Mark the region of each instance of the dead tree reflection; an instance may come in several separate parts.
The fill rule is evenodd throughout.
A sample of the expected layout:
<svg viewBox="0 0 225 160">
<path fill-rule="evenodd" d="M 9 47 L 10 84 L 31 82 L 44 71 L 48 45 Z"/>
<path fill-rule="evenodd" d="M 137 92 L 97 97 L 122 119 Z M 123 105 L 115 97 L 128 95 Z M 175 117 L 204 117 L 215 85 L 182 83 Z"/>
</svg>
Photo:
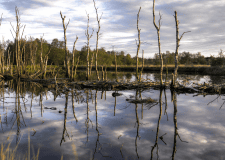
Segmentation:
<svg viewBox="0 0 225 160">
<path fill-rule="evenodd" d="M 174 143 L 173 148 L 172 159 L 174 160 L 175 155 L 176 151 L 176 141 L 178 133 L 177 128 L 177 115 L 176 117 L 177 113 L 177 99 L 175 91 L 172 91 L 171 93 L 172 101 L 174 105 L 174 118 L 173 116 L 174 124 Z"/>
<path fill-rule="evenodd" d="M 34 91 L 32 91 L 31 96 L 31 103 L 30 108 L 31 118 L 32 120 L 32 104 Z M 34 85 L 32 84 L 31 84 L 32 86 Z"/>
<path fill-rule="evenodd" d="M 187 142 L 182 140 L 179 135 L 178 131 L 177 122 L 177 96 L 175 91 L 173 90 L 171 90 L 171 96 L 172 100 L 171 101 L 173 102 L 174 106 L 174 115 L 173 119 L 174 123 L 174 143 L 173 147 L 172 160 L 174 160 L 177 149 L 176 151 L 177 137 L 178 136 L 181 141 L 182 142 L 189 143 Z"/>
<path fill-rule="evenodd" d="M 158 121 L 157 127 L 156 138 L 154 146 L 152 146 L 151 153 L 151 160 L 153 159 L 153 152 L 156 147 L 157 147 L 157 152 L 156 150 L 157 158 L 158 160 L 158 145 L 159 131 L 159 125 L 161 120 L 162 110 L 162 89 L 160 89 L 159 104 L 160 109 Z"/>
<path fill-rule="evenodd" d="M 137 140 L 138 136 L 140 141 L 139 129 L 140 123 L 139 124 L 138 110 L 138 103 L 135 103 L 135 107 L 136 117 L 136 123 L 134 124 L 137 124 L 137 134 L 135 140 L 135 148 L 137 156 L 138 160 L 139 158 L 138 151 Z M 138 99 L 138 88 L 136 91 L 136 102 Z"/>
<path fill-rule="evenodd" d="M 1 81 L 1 89 L 0 87 L 1 91 L 0 89 L 1 94 L 0 92 L 1 96 L 1 98 L 3 103 L 2 107 L 3 105 L 3 112 L 5 112 L 4 103 L 5 96 L 4 91 L 4 81 Z M 2 131 L 4 133 L 3 125 L 1 124 L 3 124 L 2 119 L 3 116 L 2 116 L 0 112 L 0 119 Z M 7 125 L 7 108 L 6 110 L 5 116 L 6 122 Z M 1 102 L 0 105 L 1 107 Z"/>
<path fill-rule="evenodd" d="M 208 105 L 216 101 L 217 99 L 217 102 L 219 98 L 222 98 L 221 97 L 220 93 L 218 96 L 207 104 Z M 222 104 L 219 109 L 220 110 L 223 106 L 225 103 L 225 99 L 222 99 L 223 100 L 224 100 Z M 198 95 L 197 94 L 197 96 L 198 96 Z"/>
<path fill-rule="evenodd" d="M 66 99 L 64 111 L 64 124 L 62 138 L 60 143 L 60 147 L 62 145 L 62 141 L 66 142 L 65 141 L 65 132 L 68 137 L 70 140 L 70 137 L 68 133 L 66 128 L 67 114 L 68 99 L 68 92 L 66 92 L 65 95 Z"/>
<path fill-rule="evenodd" d="M 40 93 L 39 106 L 41 106 L 41 117 L 43 117 L 43 108 L 42 97 L 42 93 Z"/>
<path fill-rule="evenodd" d="M 143 119 L 143 108 L 144 104 L 143 106 L 144 103 L 140 103 L 142 104 L 141 113 L 141 119 Z M 143 100 L 142 97 L 142 92 L 140 90 L 139 95 L 140 99 L 141 97 L 141 102 Z M 141 73 L 142 75 L 142 71 L 143 71 L 142 69 Z M 140 79 L 141 79 L 141 78 L 140 77 Z M 136 92 L 137 92 L 137 91 L 136 90 Z M 137 100 L 137 99 L 136 98 L 136 100 Z"/>
<path fill-rule="evenodd" d="M 72 92 L 72 104 L 73 114 L 76 121 L 77 123 L 78 121 L 75 114 L 74 100 L 74 93 L 73 88 L 71 92 Z"/>
<path fill-rule="evenodd" d="M 95 148 L 93 155 L 93 156 L 92 160 L 94 160 L 96 152 L 97 154 L 98 152 L 97 151 L 101 152 L 100 151 L 102 146 L 99 141 L 99 138 L 102 133 L 100 133 L 98 128 L 99 128 L 98 120 L 97 105 L 97 95 L 98 91 L 96 89 L 95 98 L 95 105 L 96 119 L 96 124 L 97 138 Z"/>
<path fill-rule="evenodd" d="M 21 129 L 22 125 L 26 126 L 26 125 L 23 115 L 21 108 L 20 99 L 21 89 L 20 78 L 16 80 L 17 84 L 16 82 L 16 92 L 15 105 L 15 109 L 14 113 L 16 114 L 16 119 L 13 124 L 11 128 L 12 129 L 16 121 L 17 125 L 17 130 L 16 143 L 20 142 L 19 141 L 20 131 L 20 127 Z M 20 119 L 22 118 L 23 122 L 23 124 Z"/>
<path fill-rule="evenodd" d="M 89 107 L 89 101 L 88 103 L 89 99 L 89 90 L 84 91 L 86 92 L 86 96 L 87 110 L 87 118 L 85 122 L 85 124 L 86 128 L 87 128 L 85 132 L 87 132 L 87 141 L 85 142 L 88 142 L 88 131 L 89 127 L 89 123 L 90 121 L 92 125 L 92 129 L 93 127 L 92 121 L 89 119 L 89 110 L 90 112 Z"/>
<path fill-rule="evenodd" d="M 116 102 L 117 104 L 116 100 L 116 96 L 115 95 L 115 99 L 114 110 L 114 115 L 115 117 L 116 109 Z"/>
<path fill-rule="evenodd" d="M 167 122 L 169 119 L 168 120 L 167 108 L 168 108 L 167 101 L 166 91 L 164 87 L 165 102 L 165 106 L 164 115 L 166 114 L 167 118 Z"/>
</svg>

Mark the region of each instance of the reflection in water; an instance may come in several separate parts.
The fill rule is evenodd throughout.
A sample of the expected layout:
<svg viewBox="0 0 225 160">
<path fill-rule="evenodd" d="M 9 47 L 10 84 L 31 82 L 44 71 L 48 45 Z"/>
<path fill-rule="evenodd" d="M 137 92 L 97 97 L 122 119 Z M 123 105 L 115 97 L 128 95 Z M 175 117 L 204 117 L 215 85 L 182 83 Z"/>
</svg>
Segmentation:
<svg viewBox="0 0 225 160">
<path fill-rule="evenodd" d="M 140 141 L 139 130 L 139 126 L 140 126 L 138 114 L 138 105 L 139 104 L 135 103 L 135 107 L 136 117 L 136 123 L 134 124 L 137 124 L 137 132 L 135 141 L 135 145 L 137 157 L 139 159 L 138 151 L 137 138 L 138 138 L 138 136 Z M 138 89 L 136 89 L 136 102 L 138 99 Z"/>
<path fill-rule="evenodd" d="M 177 122 L 177 96 L 175 91 L 173 90 L 171 90 L 171 96 L 172 100 L 171 101 L 173 102 L 174 108 L 174 113 L 173 117 L 174 125 L 174 141 L 173 148 L 172 159 L 174 160 L 175 156 L 177 149 L 176 151 L 177 141 L 177 135 L 181 141 L 182 142 L 189 143 L 187 142 L 182 140 L 179 135 L 178 133 Z"/>
<path fill-rule="evenodd" d="M 73 88 L 71 92 L 72 94 L 72 104 L 73 114 L 76 121 L 77 122 L 78 122 L 78 118 L 77 120 L 75 113 L 74 100 L 74 91 Z"/>
<path fill-rule="evenodd" d="M 143 119 L 143 109 L 144 103 L 142 103 L 141 114 L 141 119 Z M 139 90 L 140 95 L 138 96 L 142 99 L 140 100 L 144 100 L 142 98 L 141 90 Z"/>
<path fill-rule="evenodd" d="M 151 160 L 153 159 L 153 152 L 156 146 L 157 148 L 157 153 L 156 151 L 157 155 L 157 160 L 158 158 L 158 143 L 159 129 L 159 125 L 161 120 L 162 110 L 162 90 L 160 90 L 159 103 L 160 110 L 159 115 L 157 126 L 157 129 L 155 143 L 153 147 L 152 145 L 151 154 Z"/>
<path fill-rule="evenodd" d="M 175 155 L 176 151 L 176 142 L 178 133 L 177 128 L 177 99 L 176 92 L 171 90 L 171 93 L 172 101 L 174 105 L 174 115 L 173 119 L 174 123 L 174 143 L 173 148 L 172 159 L 174 160 Z"/>
<path fill-rule="evenodd" d="M 42 93 L 40 93 L 39 106 L 41 105 L 41 117 L 43 117 L 43 108 L 42 97 Z"/>
<path fill-rule="evenodd" d="M 20 79 L 17 80 L 16 88 L 16 92 L 15 105 L 15 112 L 14 112 L 16 115 L 16 119 L 13 124 L 12 129 L 16 121 L 17 123 L 17 130 L 16 143 L 20 142 L 19 141 L 20 131 L 20 127 L 21 129 L 22 125 L 26 126 L 26 125 L 23 115 L 20 102 L 20 94 L 22 94 L 21 91 Z M 24 124 L 21 123 L 20 116 L 22 117 Z"/>
<path fill-rule="evenodd" d="M 69 135 L 66 128 L 67 114 L 68 99 L 68 92 L 66 92 L 65 95 L 66 100 L 65 104 L 64 113 L 64 121 L 63 132 L 61 142 L 60 143 L 60 147 L 62 145 L 62 141 L 66 142 L 65 141 L 65 132 L 69 139 L 70 139 Z"/>
<path fill-rule="evenodd" d="M 97 152 L 98 150 L 98 144 L 99 146 L 99 151 L 101 149 L 101 147 L 100 149 L 101 145 L 99 141 L 99 136 L 100 138 L 101 133 L 99 133 L 99 131 L 98 126 L 99 126 L 98 122 L 98 118 L 97 105 L 97 95 L 98 91 L 96 89 L 95 98 L 95 106 L 96 120 L 96 124 L 97 138 L 95 146 L 95 148 L 92 159 L 93 160 L 95 159 L 95 154 L 99 152 Z"/>
<path fill-rule="evenodd" d="M 167 122 L 169 120 L 168 117 L 167 110 L 168 106 L 167 101 L 166 91 L 164 87 L 165 102 L 165 106 L 164 115 L 166 114 L 167 118 Z"/>
<path fill-rule="evenodd" d="M 84 91 L 86 92 L 86 96 L 87 110 L 87 118 L 85 122 L 86 130 L 85 132 L 87 132 L 87 141 L 85 142 L 88 142 L 88 136 L 89 122 L 93 123 L 92 122 L 89 117 L 89 110 L 90 112 L 89 107 L 89 90 Z M 93 129 L 93 125 L 92 123 L 92 127 Z"/>
<path fill-rule="evenodd" d="M 204 97 L 189 95 L 179 95 L 174 91 L 171 92 L 171 101 L 166 102 L 170 97 L 167 90 L 128 90 L 124 91 L 86 90 L 80 90 L 75 88 L 71 88 L 67 91 L 62 92 L 58 90 L 56 95 L 55 89 L 44 88 L 34 83 L 26 83 L 19 80 L 6 82 L 7 86 L 1 82 L 1 110 L 0 114 L 1 128 L 0 139 L 2 143 L 11 132 L 13 141 L 17 143 L 22 142 L 21 146 L 27 146 L 27 138 L 25 143 L 21 136 L 23 133 L 27 134 L 27 126 L 37 129 L 31 138 L 31 144 L 37 145 L 38 143 L 42 143 L 40 155 L 45 158 L 45 150 L 52 154 L 63 154 L 65 159 L 74 159 L 74 157 L 70 157 L 70 144 L 75 143 L 78 151 L 79 159 L 90 159 L 89 155 L 91 154 L 91 160 L 102 159 L 111 157 L 115 159 L 180 159 L 183 155 L 196 160 L 198 153 L 202 158 L 208 159 L 197 148 L 206 147 L 211 145 L 219 152 L 218 146 L 222 148 L 224 140 L 224 135 L 216 136 L 223 130 L 224 122 L 222 121 L 224 108 L 219 109 L 223 102 L 222 98 L 215 96 L 207 96 L 207 103 Z M 148 104 L 143 101 L 146 97 L 159 98 L 157 105 Z M 127 106 L 126 96 L 132 96 L 141 102 L 135 104 L 131 103 Z M 219 126 L 211 129 L 210 135 L 203 130 L 205 124 L 209 127 L 215 124 Z M 64 114 L 58 114 L 58 111 L 48 109 L 50 105 L 62 110 Z M 89 130 L 91 120 L 95 121 L 95 130 Z M 67 130 L 78 133 L 72 139 Z M 210 159 L 219 159 L 218 155 L 213 155 Z M 68 112 L 69 104 L 72 105 L 72 111 Z M 210 107 L 202 107 L 210 101 Z M 181 138 L 189 142 L 188 146 Z M 213 110 L 214 116 L 208 113 L 205 117 L 207 111 L 211 114 Z M 207 144 L 204 140 L 202 136 L 207 138 Z M 191 152 L 187 156 L 186 149 Z M 76 122 L 76 128 L 73 128 L 74 122 Z M 141 108 L 138 116 L 138 107 Z M 178 145 L 180 140 L 183 145 Z M 204 116 L 198 115 L 204 112 Z M 110 95 L 115 92 L 114 96 Z M 220 115 L 220 119 L 216 115 Z M 180 126 L 178 131 L 178 125 Z M 45 123 L 40 122 L 45 121 Z"/>
</svg>

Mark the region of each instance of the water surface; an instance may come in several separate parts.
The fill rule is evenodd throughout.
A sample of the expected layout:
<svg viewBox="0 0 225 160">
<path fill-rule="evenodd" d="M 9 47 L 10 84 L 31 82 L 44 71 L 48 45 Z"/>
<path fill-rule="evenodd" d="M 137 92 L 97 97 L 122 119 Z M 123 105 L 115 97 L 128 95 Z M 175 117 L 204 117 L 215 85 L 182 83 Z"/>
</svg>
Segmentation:
<svg viewBox="0 0 225 160">
<path fill-rule="evenodd" d="M 39 159 L 60 159 L 63 154 L 63 159 L 75 159 L 74 151 L 79 159 L 179 159 L 210 159 L 225 159 L 224 151 L 225 139 L 224 133 L 225 127 L 225 112 L 224 99 L 223 95 L 218 95 L 178 94 L 169 90 L 154 90 L 150 89 L 146 90 L 98 91 L 89 89 L 79 90 L 72 88 L 61 93 L 57 97 L 54 89 L 43 88 L 35 83 L 28 83 L 17 81 L 10 81 L 6 82 L 1 82 L 1 101 L 0 108 L 1 122 L 0 143 L 6 143 L 11 142 L 10 148 L 14 148 L 18 144 L 18 154 L 22 156 L 26 154 L 28 150 L 28 134 L 30 134 L 31 148 L 31 157 L 33 152 L 37 153 L 38 148 L 40 148 Z M 221 77 L 214 78 L 206 75 L 180 75 L 179 80 L 187 79 L 189 77 L 188 83 L 198 82 L 218 83 L 222 82 L 223 78 Z M 130 103 L 131 100 L 147 99 L 147 97 L 157 101 L 153 103 Z M 156 74 L 143 74 L 142 79 L 158 81 L 158 75 Z M 120 79 L 131 81 L 135 80 L 134 76 L 127 73 L 120 75 Z M 120 96 L 112 96 L 115 92 L 120 94 Z"/>
</svg>

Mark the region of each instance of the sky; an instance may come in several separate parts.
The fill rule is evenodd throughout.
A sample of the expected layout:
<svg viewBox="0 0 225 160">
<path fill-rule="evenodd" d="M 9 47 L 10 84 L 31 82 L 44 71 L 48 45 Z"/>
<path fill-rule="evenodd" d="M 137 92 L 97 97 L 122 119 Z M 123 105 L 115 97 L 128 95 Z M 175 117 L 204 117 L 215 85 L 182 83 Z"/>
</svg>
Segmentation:
<svg viewBox="0 0 225 160">
<path fill-rule="evenodd" d="M 30 36 L 36 38 L 42 37 L 50 43 L 56 38 L 63 42 L 64 37 L 62 21 L 60 11 L 66 16 L 65 23 L 70 19 L 67 29 L 67 45 L 69 50 L 72 51 L 73 45 L 77 35 L 78 39 L 75 49 L 79 50 L 86 44 L 87 38 L 84 31 L 87 30 L 87 13 L 90 17 L 89 26 L 89 34 L 91 35 L 93 27 L 94 31 L 90 41 L 90 49 L 96 49 L 96 33 L 98 26 L 93 0 L 6 0 L 0 0 L 0 14 L 2 14 L 2 23 L 0 29 L 0 37 L 4 37 L 4 41 L 9 40 L 13 41 L 14 32 L 12 26 L 16 27 L 15 8 L 17 6 L 20 13 L 21 25 L 26 25 L 23 36 L 29 39 Z M 220 49 L 225 50 L 225 36 L 225 19 L 224 14 L 225 0 L 155 0 L 155 12 L 157 26 L 159 18 L 159 11 L 162 16 L 160 32 L 161 44 L 161 50 L 164 54 L 166 51 L 175 52 L 176 48 L 176 29 L 175 24 L 174 11 L 177 11 L 179 23 L 179 31 L 181 36 L 183 32 L 192 31 L 185 33 L 180 43 L 179 52 L 187 51 L 191 53 L 195 53 L 199 52 L 206 57 L 212 55 L 217 56 Z M 158 53 L 158 43 L 157 32 L 153 24 L 153 0 L 95 0 L 98 11 L 99 17 L 102 15 L 100 23 L 101 27 L 100 31 L 99 48 L 103 47 L 108 51 L 114 50 L 119 52 L 123 50 L 126 54 L 130 54 L 133 58 L 137 53 L 137 47 L 136 40 L 138 40 L 137 21 L 137 14 L 140 7 L 141 7 L 139 22 L 139 29 L 141 29 L 141 47 L 138 55 L 142 57 L 142 50 L 144 50 L 144 57 L 149 58 L 154 57 L 154 53 Z M 11 30 L 13 34 L 12 37 Z"/>
</svg>

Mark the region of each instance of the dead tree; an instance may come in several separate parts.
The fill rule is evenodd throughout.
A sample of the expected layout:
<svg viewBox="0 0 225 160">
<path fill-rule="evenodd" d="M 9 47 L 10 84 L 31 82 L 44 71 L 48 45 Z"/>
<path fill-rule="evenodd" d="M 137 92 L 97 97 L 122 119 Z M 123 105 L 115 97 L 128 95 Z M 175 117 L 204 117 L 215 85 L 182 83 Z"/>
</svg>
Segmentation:
<svg viewBox="0 0 225 160">
<path fill-rule="evenodd" d="M 174 88 L 177 77 L 178 63 L 178 53 L 180 41 L 185 33 L 189 32 L 191 31 L 184 32 L 179 39 L 179 20 L 177 18 L 177 13 L 175 10 L 175 14 L 174 18 L 175 16 L 176 30 L 176 44 L 175 59 L 175 67 L 173 76 L 172 85 Z"/>
<path fill-rule="evenodd" d="M 138 81 L 138 55 L 140 48 L 141 43 L 140 36 L 140 32 L 141 28 L 140 30 L 138 25 L 139 21 L 139 16 L 141 8 L 140 6 L 137 16 L 137 23 L 138 37 L 138 44 L 136 40 L 137 48 L 136 63 L 136 77 Z"/>
<path fill-rule="evenodd" d="M 43 65 L 44 68 L 43 79 L 47 78 L 46 77 L 47 66 L 48 60 L 48 56 L 51 50 L 51 47 L 48 52 L 45 56 L 44 61 L 43 59 L 43 63 L 44 67 Z"/>
<path fill-rule="evenodd" d="M 161 62 L 161 66 L 160 75 L 161 76 L 160 80 L 160 84 L 162 87 L 162 80 L 163 66 L 163 59 L 161 51 L 160 37 L 160 33 L 161 21 L 162 17 L 159 11 L 159 15 L 160 17 L 158 22 L 159 24 L 159 26 L 156 25 L 155 20 L 155 0 L 153 0 L 153 23 L 157 31 L 158 38 L 158 42 L 159 54 Z"/>
<path fill-rule="evenodd" d="M 66 70 L 66 77 L 69 78 L 70 77 L 69 68 L 68 53 L 67 47 L 67 43 L 66 30 L 70 21 L 70 18 L 69 20 L 66 26 L 64 21 L 66 17 L 65 15 L 63 18 L 61 10 L 60 12 L 60 16 L 61 14 L 62 21 L 64 32 L 64 43 L 65 47 L 64 45 L 65 49 L 65 56 Z"/>
<path fill-rule="evenodd" d="M 117 70 L 117 63 L 116 58 L 117 60 L 116 53 L 115 51 L 114 53 L 114 45 L 112 45 L 113 51 L 115 58 L 114 57 L 115 61 L 115 69 L 116 77 L 116 81 L 118 81 Z"/>
<path fill-rule="evenodd" d="M 1 59 L 3 59 L 1 57 L 5 57 L 3 56 L 4 50 L 2 53 L 2 49 L 0 55 L 0 67 L 3 68 L 3 74 L 4 72 L 4 68 L 2 67 L 2 63 Z M 1 25 L 2 19 L 2 15 L 0 21 L 0 27 Z M 2 14 L 3 16 L 3 13 Z"/>
<path fill-rule="evenodd" d="M 10 48 L 9 46 L 7 53 L 8 51 L 7 56 L 7 70 L 10 71 L 11 64 L 10 66 L 11 63 L 10 61 L 11 53 L 10 51 L 9 53 Z"/>
<path fill-rule="evenodd" d="M 93 51 L 91 58 L 90 68 L 89 71 L 89 75 L 91 75 L 92 68 L 94 56 L 94 52 Z"/>
<path fill-rule="evenodd" d="M 77 35 L 76 38 L 76 39 L 73 46 L 73 55 L 72 68 L 72 73 L 71 78 L 74 79 L 75 77 L 74 70 L 75 64 L 74 66 L 75 60 L 75 53 L 76 51 L 75 46 L 78 39 Z"/>
<path fill-rule="evenodd" d="M 142 50 L 142 71 L 143 73 L 144 63 L 144 50 Z"/>
<path fill-rule="evenodd" d="M 142 75 L 144 67 L 144 50 L 142 50 L 142 68 L 140 76 L 139 80 L 140 79 L 141 80 Z"/>
<path fill-rule="evenodd" d="M 80 55 L 79 57 L 78 55 L 77 63 L 75 67 L 74 75 L 76 75 L 77 65 L 78 67 L 79 61 Z"/>
<path fill-rule="evenodd" d="M 42 73 L 44 68 L 43 66 L 43 36 L 41 37 L 41 52 L 40 52 L 40 69 Z M 44 35 L 44 34 L 43 34 Z"/>
<path fill-rule="evenodd" d="M 100 18 L 98 18 L 98 12 L 97 11 L 98 9 L 95 4 L 95 0 L 93 0 L 95 9 L 96 10 L 96 14 L 98 25 L 97 37 L 96 46 L 95 62 L 96 75 L 98 80 L 99 80 L 99 76 L 98 71 L 97 62 L 98 48 L 98 43 L 100 28 L 100 21 L 102 16 L 102 14 Z"/>
<path fill-rule="evenodd" d="M 13 33 L 12 35 L 15 40 L 15 48 L 16 60 L 17 74 L 19 78 L 21 74 L 21 58 L 20 43 L 20 39 L 22 39 L 23 33 L 25 28 L 25 24 L 23 30 L 21 37 L 20 36 L 20 29 L 24 26 L 22 25 L 21 25 L 20 21 L 20 17 L 18 8 L 16 7 L 15 6 L 16 19 L 17 23 L 16 28 L 15 30 L 14 28 L 11 23 L 10 23 L 13 30 L 15 34 L 15 38 L 13 35 Z M 10 32 L 12 33 L 12 31 Z"/>
<path fill-rule="evenodd" d="M 22 48 L 22 52 L 24 56 L 23 57 L 23 61 L 22 58 L 22 54 L 21 57 L 21 61 L 20 59 L 22 66 L 22 70 L 21 71 L 26 74 L 26 55 L 25 57 L 26 50 L 25 52 L 27 40 L 26 39 L 26 35 L 25 38 L 24 44 Z"/>
<path fill-rule="evenodd" d="M 91 35 L 89 35 L 89 14 L 87 14 L 88 19 L 87 26 L 87 31 L 86 29 L 85 34 L 87 38 L 87 44 L 86 42 L 87 46 L 87 68 L 86 79 L 89 80 L 89 47 L 90 49 L 89 45 L 89 41 L 92 36 L 93 36 L 94 28 Z"/>
<path fill-rule="evenodd" d="M 30 41 L 29 46 L 30 50 L 31 64 L 31 68 L 30 66 L 31 72 L 34 70 L 35 70 L 35 62 L 36 58 L 37 46 L 38 46 L 37 41 L 35 41 L 31 38 L 33 37 L 30 37 Z"/>
<path fill-rule="evenodd" d="M 4 67 L 5 69 L 4 64 L 4 52 L 5 44 L 4 39 L 3 37 L 2 44 L 0 44 L 1 45 L 0 54 L 0 69 L 1 67 L 0 71 L 3 75 L 4 73 Z"/>
<path fill-rule="evenodd" d="M 2 22 L 2 17 L 3 13 L 2 13 L 0 21 L 0 27 Z"/>
</svg>

